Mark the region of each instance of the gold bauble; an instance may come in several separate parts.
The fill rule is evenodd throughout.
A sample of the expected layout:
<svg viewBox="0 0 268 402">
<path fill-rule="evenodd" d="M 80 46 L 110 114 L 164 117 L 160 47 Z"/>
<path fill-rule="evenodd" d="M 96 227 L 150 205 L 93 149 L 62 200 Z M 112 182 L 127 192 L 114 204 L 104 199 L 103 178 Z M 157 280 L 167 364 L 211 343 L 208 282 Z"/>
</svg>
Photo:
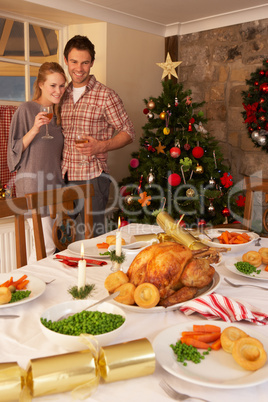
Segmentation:
<svg viewBox="0 0 268 402">
<path fill-rule="evenodd" d="M 170 129 L 167 127 L 166 126 L 163 130 L 164 135 L 168 135 L 170 133 Z"/>
<path fill-rule="evenodd" d="M 160 113 L 159 118 L 163 120 L 165 120 L 166 112 L 164 111 Z"/>
<path fill-rule="evenodd" d="M 186 195 L 188 197 L 193 197 L 195 194 L 195 192 L 193 188 L 189 188 L 188 190 L 187 188 Z"/>
<path fill-rule="evenodd" d="M 198 164 L 197 165 L 195 171 L 196 173 L 201 174 L 205 171 L 204 170 L 202 166 Z"/>
</svg>

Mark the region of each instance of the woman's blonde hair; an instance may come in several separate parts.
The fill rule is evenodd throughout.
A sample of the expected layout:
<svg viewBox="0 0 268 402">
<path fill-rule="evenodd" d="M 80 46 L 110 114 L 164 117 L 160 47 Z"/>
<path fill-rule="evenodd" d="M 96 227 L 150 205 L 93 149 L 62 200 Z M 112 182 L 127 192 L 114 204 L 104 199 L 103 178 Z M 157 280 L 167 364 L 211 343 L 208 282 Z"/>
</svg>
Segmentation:
<svg viewBox="0 0 268 402">
<path fill-rule="evenodd" d="M 67 79 L 64 71 L 60 64 L 56 62 L 44 62 L 40 67 L 38 73 L 38 75 L 33 87 L 34 91 L 33 95 L 32 100 L 37 100 L 41 97 L 42 93 L 42 91 L 39 84 L 43 84 L 47 79 L 47 75 L 54 73 L 58 73 L 62 75 L 66 83 Z M 60 122 L 60 110 L 59 105 L 53 105 L 54 111 L 57 117 L 57 123 L 59 126 Z"/>
</svg>

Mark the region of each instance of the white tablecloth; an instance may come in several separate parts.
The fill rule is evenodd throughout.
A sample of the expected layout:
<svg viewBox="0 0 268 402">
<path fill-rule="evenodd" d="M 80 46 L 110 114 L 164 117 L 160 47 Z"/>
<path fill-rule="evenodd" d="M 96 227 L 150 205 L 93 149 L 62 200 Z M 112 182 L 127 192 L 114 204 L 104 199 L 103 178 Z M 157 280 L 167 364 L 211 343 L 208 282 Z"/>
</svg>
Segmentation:
<svg viewBox="0 0 268 402">
<path fill-rule="evenodd" d="M 72 286 L 77 284 L 77 268 L 64 267 L 62 263 L 49 257 L 34 264 L 21 268 L 20 272 L 35 276 L 46 281 L 56 278 L 54 282 L 48 285 L 44 293 L 33 301 L 17 306 L 0 309 L 0 314 L 19 314 L 20 318 L 9 320 L 1 318 L 0 345 L 1 354 L 0 362 L 17 362 L 21 367 L 26 369 L 29 359 L 67 353 L 63 348 L 50 344 L 45 336 L 41 332 L 39 320 L 40 314 L 47 308 L 57 303 L 71 300 L 71 296 L 67 290 Z M 168 373 L 157 363 L 155 373 L 149 376 L 106 384 L 100 384 L 97 390 L 87 401 L 106 402 L 124 402 L 148 401 L 161 402 L 171 400 L 159 386 L 160 379 L 164 378 L 173 386 L 181 392 L 186 393 L 206 399 L 211 402 L 253 402 L 251 401 L 266 402 L 268 395 L 268 381 L 256 386 L 234 389 L 228 389 L 214 388 L 197 385 L 180 379 Z M 172 311 L 151 314 L 147 312 L 143 314 L 127 312 L 127 323 L 125 331 L 115 342 L 119 343 L 146 337 L 152 342 L 158 333 L 167 328 L 177 324 L 199 320 L 207 321 L 197 314 L 186 317 L 181 311 Z M 226 284 L 223 280 L 223 276 L 240 283 L 252 283 L 252 279 L 237 276 L 225 268 L 224 262 L 228 256 L 224 256 L 221 264 L 216 268 L 222 278 L 221 283 L 216 292 L 242 301 L 249 302 L 263 311 L 268 311 L 268 291 L 248 287 L 236 289 Z M 110 273 L 111 264 L 100 267 L 96 266 L 87 268 L 87 283 L 94 283 L 96 288 L 92 297 L 98 299 L 106 296 L 107 292 L 104 287 L 104 280 Z M 162 231 L 158 226 L 140 225 L 132 224 L 122 228 L 123 237 L 128 241 L 133 234 L 144 234 Z M 37 398 L 33 400 L 40 401 L 67 402 L 72 400 L 70 392 Z M 253 330 L 264 336 L 268 336 L 268 326 L 259 326 L 243 321 L 242 325 L 245 332 Z M 268 239 L 261 239 L 261 247 L 268 247 Z M 268 282 L 260 281 L 253 281 L 257 284 L 268 286 Z M 129 263 L 128 259 L 123 265 L 126 270 Z M 68 250 L 63 253 L 72 256 Z M 202 370 L 202 362 L 199 369 Z"/>
</svg>

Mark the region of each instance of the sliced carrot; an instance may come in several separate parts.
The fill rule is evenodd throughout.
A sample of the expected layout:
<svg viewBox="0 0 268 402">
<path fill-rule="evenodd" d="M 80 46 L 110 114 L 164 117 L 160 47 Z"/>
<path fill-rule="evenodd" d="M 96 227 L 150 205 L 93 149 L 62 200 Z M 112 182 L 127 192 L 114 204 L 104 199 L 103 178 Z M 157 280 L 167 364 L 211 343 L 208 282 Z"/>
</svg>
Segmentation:
<svg viewBox="0 0 268 402">
<path fill-rule="evenodd" d="M 266 265 L 265 270 L 267 273 L 268 271 L 268 265 Z"/>
<path fill-rule="evenodd" d="M 23 282 L 19 283 L 16 287 L 17 290 L 21 290 L 24 289 L 29 282 L 29 280 L 24 280 Z"/>
<path fill-rule="evenodd" d="M 196 332 L 196 331 L 201 332 L 221 332 L 221 328 L 215 325 L 209 324 L 206 324 L 202 325 L 193 325 L 193 331 Z"/>
<path fill-rule="evenodd" d="M 211 344 L 211 349 L 214 350 L 219 350 L 221 347 L 221 338 L 219 337 L 215 342 Z"/>
<path fill-rule="evenodd" d="M 208 333 L 204 331 L 183 331 L 181 334 L 182 337 L 189 336 L 189 337 L 193 337 L 193 335 L 203 335 Z"/>
<path fill-rule="evenodd" d="M 17 286 L 27 278 L 27 275 L 26 274 L 24 275 L 18 279 L 18 280 L 13 282 L 13 287 L 14 285 L 17 289 Z"/>
<path fill-rule="evenodd" d="M 199 349 L 205 349 L 207 350 L 210 346 L 210 345 L 206 343 L 190 337 L 183 337 L 179 340 L 181 340 L 181 342 L 187 344 L 189 346 L 191 345 Z"/>
<path fill-rule="evenodd" d="M 9 287 L 13 282 L 13 277 L 11 277 L 11 278 L 2 284 L 1 283 L 0 287 Z"/>
<path fill-rule="evenodd" d="M 105 249 L 109 248 L 109 244 L 105 242 L 97 244 L 97 247 L 100 249 Z"/>
<path fill-rule="evenodd" d="M 193 338 L 206 343 L 210 343 L 216 341 L 221 335 L 221 333 L 219 332 L 210 332 L 212 333 L 208 333 L 199 335 L 193 335 Z"/>
</svg>

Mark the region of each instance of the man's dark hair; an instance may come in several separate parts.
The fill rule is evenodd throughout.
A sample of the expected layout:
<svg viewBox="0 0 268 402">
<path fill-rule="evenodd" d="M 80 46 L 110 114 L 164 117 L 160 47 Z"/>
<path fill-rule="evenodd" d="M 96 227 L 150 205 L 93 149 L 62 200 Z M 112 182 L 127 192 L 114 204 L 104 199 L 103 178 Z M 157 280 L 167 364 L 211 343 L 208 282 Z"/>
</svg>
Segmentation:
<svg viewBox="0 0 268 402">
<path fill-rule="evenodd" d="M 91 57 L 91 61 L 95 61 L 95 47 L 89 39 L 85 36 L 76 35 L 68 41 L 65 47 L 64 52 L 64 56 L 67 61 L 68 61 L 68 56 L 71 50 L 75 48 L 75 49 L 82 50 L 86 50 L 90 53 Z"/>
</svg>

